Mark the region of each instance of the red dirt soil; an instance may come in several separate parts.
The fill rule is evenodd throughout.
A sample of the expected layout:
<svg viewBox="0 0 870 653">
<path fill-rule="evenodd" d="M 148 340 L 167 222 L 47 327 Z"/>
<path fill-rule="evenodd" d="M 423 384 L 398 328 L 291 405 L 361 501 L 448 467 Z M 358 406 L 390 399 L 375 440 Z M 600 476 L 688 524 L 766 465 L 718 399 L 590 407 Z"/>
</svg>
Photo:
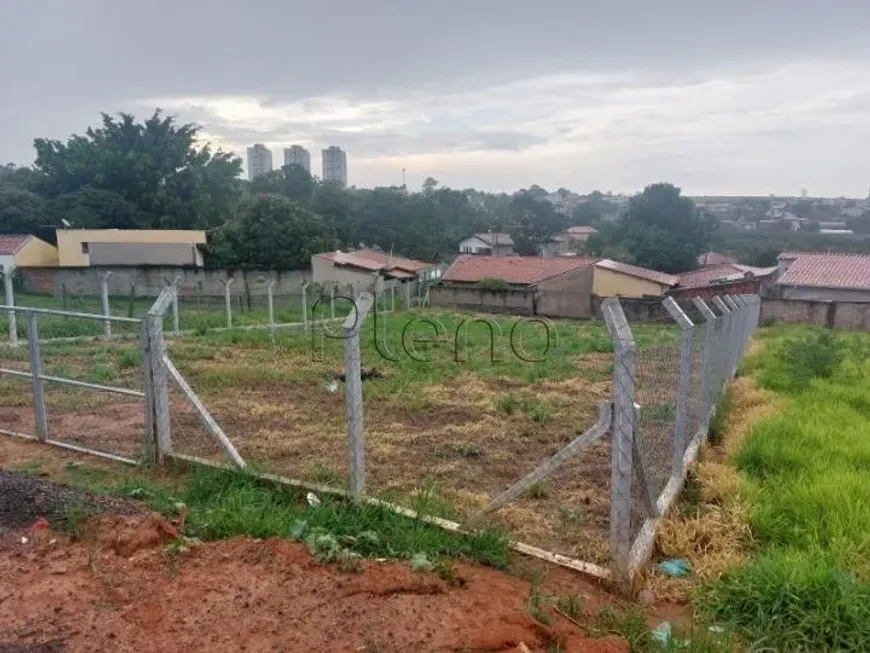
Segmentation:
<svg viewBox="0 0 870 653">
<path fill-rule="evenodd" d="M 148 517 L 108 517 L 88 525 L 84 537 L 75 543 L 44 528 L 0 533 L 0 650 L 126 651 L 211 651 L 312 651 L 397 652 L 432 651 L 545 651 L 558 642 L 564 652 L 623 652 L 629 649 L 622 639 L 586 639 L 579 628 L 556 614 L 550 626 L 543 626 L 528 615 L 529 582 L 484 567 L 460 563 L 455 566 L 462 587 L 451 587 L 433 573 L 415 572 L 404 562 L 364 562 L 362 573 L 348 574 L 314 560 L 303 545 L 279 539 L 263 541 L 239 538 L 196 546 L 183 553 L 163 546 L 175 529 L 156 514 Z"/>
</svg>

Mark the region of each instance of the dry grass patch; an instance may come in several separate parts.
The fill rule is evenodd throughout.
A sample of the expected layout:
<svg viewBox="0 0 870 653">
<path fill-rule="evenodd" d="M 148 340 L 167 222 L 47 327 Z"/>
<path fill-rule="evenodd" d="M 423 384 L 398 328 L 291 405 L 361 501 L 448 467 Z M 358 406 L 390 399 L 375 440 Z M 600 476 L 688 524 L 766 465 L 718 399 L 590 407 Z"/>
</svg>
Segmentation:
<svg viewBox="0 0 870 653">
<path fill-rule="evenodd" d="M 730 457 L 739 447 L 748 434 L 753 424 L 780 409 L 781 400 L 770 393 L 759 389 L 751 378 L 741 377 L 732 383 L 728 390 L 731 396 L 731 410 L 726 420 L 721 445 L 716 447 L 705 445 L 701 451 L 700 462 L 696 464 L 682 501 L 673 507 L 669 517 L 662 520 L 656 543 L 658 553 L 665 558 L 684 557 L 691 563 L 693 575 L 686 578 L 670 578 L 657 574 L 648 574 L 647 583 L 659 598 L 665 600 L 687 600 L 697 582 L 719 578 L 728 569 L 745 560 L 747 544 L 751 538 L 741 480 L 738 472 L 729 462 Z M 687 493 L 695 492 L 696 505 L 687 502 Z"/>
</svg>

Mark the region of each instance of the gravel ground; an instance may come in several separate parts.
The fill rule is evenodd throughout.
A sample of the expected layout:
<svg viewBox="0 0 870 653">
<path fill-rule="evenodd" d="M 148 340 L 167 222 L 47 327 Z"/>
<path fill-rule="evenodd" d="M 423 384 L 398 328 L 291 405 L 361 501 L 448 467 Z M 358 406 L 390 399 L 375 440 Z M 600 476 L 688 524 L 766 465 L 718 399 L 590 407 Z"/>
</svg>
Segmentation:
<svg viewBox="0 0 870 653">
<path fill-rule="evenodd" d="M 133 501 L 93 493 L 14 472 L 0 470 L 0 528 L 11 529 L 31 526 L 40 517 L 44 517 L 49 523 L 62 522 L 68 512 L 70 506 L 80 507 L 92 514 L 108 513 L 126 515 L 134 515 L 148 513 L 141 504 Z M 0 646 L 0 653 L 4 652 Z"/>
</svg>

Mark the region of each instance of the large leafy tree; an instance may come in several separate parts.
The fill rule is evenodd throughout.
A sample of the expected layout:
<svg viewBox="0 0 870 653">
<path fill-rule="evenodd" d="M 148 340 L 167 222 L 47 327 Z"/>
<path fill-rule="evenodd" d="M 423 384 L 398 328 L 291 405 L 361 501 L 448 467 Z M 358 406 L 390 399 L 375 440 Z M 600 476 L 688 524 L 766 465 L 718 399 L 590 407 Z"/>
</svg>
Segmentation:
<svg viewBox="0 0 870 653">
<path fill-rule="evenodd" d="M 309 266 L 311 255 L 331 249 L 334 238 L 332 231 L 324 218 L 312 213 L 298 203 L 277 195 L 261 195 L 248 200 L 241 205 L 238 215 L 215 232 L 211 247 L 214 265 L 238 266 L 256 269 L 294 269 Z"/>
<path fill-rule="evenodd" d="M 0 233 L 26 233 L 39 234 L 44 223 L 44 202 L 39 196 L 25 189 L 8 184 L 0 183 Z"/>
<path fill-rule="evenodd" d="M 667 183 L 658 183 L 646 187 L 644 191 L 631 199 L 628 209 L 618 223 L 619 246 L 627 253 L 631 263 L 665 272 L 676 273 L 697 268 L 697 256 L 707 250 L 715 223 L 713 219 L 701 213 L 689 198 L 681 196 L 679 188 Z"/>
<path fill-rule="evenodd" d="M 266 174 L 256 177 L 250 184 L 249 190 L 253 194 L 277 194 L 288 198 L 304 206 L 309 206 L 314 195 L 315 183 L 313 178 L 305 168 L 297 164 L 291 164 Z"/>
<path fill-rule="evenodd" d="M 38 192 L 51 201 L 49 218 L 57 224 L 70 206 L 95 209 L 96 218 L 88 219 L 88 226 L 110 228 L 207 228 L 220 225 L 234 214 L 239 197 L 240 159 L 222 151 L 213 152 L 208 145 L 197 147 L 198 128 L 190 124 L 178 125 L 172 117 L 163 117 L 158 109 L 149 119 L 139 124 L 131 114 L 121 114 L 116 118 L 103 113 L 101 126 L 88 129 L 83 136 L 74 134 L 66 143 L 56 140 L 36 139 L 34 143 L 37 153 L 35 168 L 39 174 Z M 82 220 L 82 211 L 74 215 Z M 109 206 L 100 206 L 104 200 Z"/>
<path fill-rule="evenodd" d="M 514 248 L 517 253 L 525 255 L 534 255 L 538 253 L 541 246 L 553 236 L 567 227 L 567 217 L 555 210 L 551 203 L 543 199 L 540 192 L 533 190 L 542 188 L 534 186 L 528 191 L 523 191 L 515 195 L 510 205 L 510 232 L 515 244 Z"/>
</svg>

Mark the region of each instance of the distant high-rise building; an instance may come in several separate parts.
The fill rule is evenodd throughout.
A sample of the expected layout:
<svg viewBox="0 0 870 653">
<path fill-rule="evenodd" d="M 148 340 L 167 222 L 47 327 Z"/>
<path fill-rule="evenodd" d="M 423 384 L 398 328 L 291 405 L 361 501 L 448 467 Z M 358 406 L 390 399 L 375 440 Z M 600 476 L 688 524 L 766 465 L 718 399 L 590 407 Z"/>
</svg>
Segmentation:
<svg viewBox="0 0 870 653">
<path fill-rule="evenodd" d="M 285 166 L 294 164 L 302 166 L 310 175 L 311 169 L 311 161 L 309 151 L 300 145 L 293 145 L 289 148 L 285 148 L 283 151 L 284 155 L 284 164 Z"/>
<path fill-rule="evenodd" d="M 266 174 L 272 171 L 272 152 L 263 144 L 256 144 L 252 147 L 247 148 L 248 174 L 250 180 L 262 175 Z"/>
<path fill-rule="evenodd" d="M 323 181 L 337 182 L 343 187 L 347 187 L 347 165 L 346 154 L 340 147 L 334 146 L 330 146 L 329 148 L 322 151 L 322 175 Z"/>
</svg>

